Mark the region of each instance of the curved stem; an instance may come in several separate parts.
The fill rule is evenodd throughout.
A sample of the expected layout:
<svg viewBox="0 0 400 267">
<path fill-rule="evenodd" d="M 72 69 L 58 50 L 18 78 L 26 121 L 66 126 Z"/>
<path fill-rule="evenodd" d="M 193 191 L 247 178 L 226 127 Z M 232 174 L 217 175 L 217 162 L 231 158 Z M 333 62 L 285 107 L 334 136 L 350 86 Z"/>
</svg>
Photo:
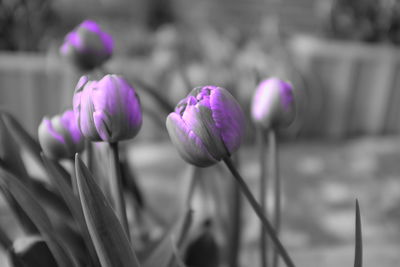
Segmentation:
<svg viewBox="0 0 400 267">
<path fill-rule="evenodd" d="M 110 190 L 113 201 L 113 203 L 116 214 L 120 221 L 128 237 L 130 237 L 128 222 L 127 218 L 124 198 L 122 186 L 122 179 L 120 166 L 119 162 L 118 143 L 114 142 L 115 143 L 109 143 L 112 155 L 110 170 L 110 175 L 109 179 L 110 185 Z"/>
<path fill-rule="evenodd" d="M 269 235 L 274 245 L 282 257 L 282 258 L 288 267 L 295 267 L 295 266 L 289 255 L 279 239 L 276 234 L 271 224 L 265 215 L 261 207 L 258 203 L 245 182 L 234 166 L 230 158 L 225 156 L 224 161 L 225 163 L 233 175 L 240 187 L 240 188 L 252 207 L 255 212 L 264 225 L 266 231 Z"/>
<path fill-rule="evenodd" d="M 274 184 L 274 210 L 273 223 L 275 231 L 279 237 L 280 228 L 281 224 L 281 184 L 279 172 L 278 150 L 277 146 L 276 133 L 274 130 L 270 130 L 268 135 L 269 151 L 269 175 L 272 179 Z M 274 248 L 273 258 L 273 262 L 272 267 L 278 267 L 278 251 Z"/>
<path fill-rule="evenodd" d="M 261 207 L 265 214 L 268 214 L 267 205 L 267 199 L 268 177 L 266 174 L 266 147 L 264 133 L 263 129 L 257 129 L 257 143 L 259 151 L 259 157 L 260 175 L 259 180 L 260 178 L 260 183 L 259 200 Z M 268 267 L 268 240 L 266 234 L 265 228 L 261 222 L 260 235 L 260 259 L 262 267 Z"/>
</svg>

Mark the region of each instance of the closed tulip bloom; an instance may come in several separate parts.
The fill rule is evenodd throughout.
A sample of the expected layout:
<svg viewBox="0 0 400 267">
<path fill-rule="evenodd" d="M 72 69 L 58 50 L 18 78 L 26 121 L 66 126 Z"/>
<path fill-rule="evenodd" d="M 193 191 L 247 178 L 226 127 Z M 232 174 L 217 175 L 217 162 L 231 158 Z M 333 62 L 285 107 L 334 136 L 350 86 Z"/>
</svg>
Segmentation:
<svg viewBox="0 0 400 267">
<path fill-rule="evenodd" d="M 51 157 L 56 158 L 68 158 L 74 156 L 78 152 L 82 151 L 83 147 L 83 137 L 79 131 L 77 123 L 76 118 L 72 110 L 68 110 L 60 115 L 55 116 L 50 119 L 46 117 L 42 120 L 38 130 L 39 142 L 45 154 Z"/>
<path fill-rule="evenodd" d="M 277 78 L 271 78 L 261 82 L 258 86 L 253 97 L 251 111 L 252 118 L 255 124 L 265 129 L 281 128 L 289 126 L 293 121 L 295 117 L 295 105 L 292 85 Z"/>
<path fill-rule="evenodd" d="M 78 83 L 73 100 L 74 112 L 77 118 L 79 128 L 82 134 L 91 141 L 100 141 L 115 142 L 132 138 L 139 132 L 142 124 L 142 112 L 139 98 L 134 89 L 125 79 L 120 76 L 114 75 L 106 75 L 99 81 L 89 81 L 87 77 L 83 76 Z"/>
<path fill-rule="evenodd" d="M 113 42 L 112 38 L 109 34 L 102 31 L 99 25 L 95 22 L 90 20 L 86 20 L 77 27 L 71 32 L 66 35 L 64 42 L 60 49 L 61 54 L 74 62 L 77 67 L 83 70 L 91 70 L 101 65 L 112 56 L 113 48 Z"/>
<path fill-rule="evenodd" d="M 188 162 L 199 167 L 207 167 L 234 153 L 239 147 L 243 138 L 245 129 L 245 122 L 244 115 L 238 103 L 230 93 L 226 89 L 215 86 L 196 87 L 188 96 L 179 102 L 174 111 L 168 115 L 166 122 L 167 129 L 170 137 L 173 143 L 182 157 Z"/>
</svg>

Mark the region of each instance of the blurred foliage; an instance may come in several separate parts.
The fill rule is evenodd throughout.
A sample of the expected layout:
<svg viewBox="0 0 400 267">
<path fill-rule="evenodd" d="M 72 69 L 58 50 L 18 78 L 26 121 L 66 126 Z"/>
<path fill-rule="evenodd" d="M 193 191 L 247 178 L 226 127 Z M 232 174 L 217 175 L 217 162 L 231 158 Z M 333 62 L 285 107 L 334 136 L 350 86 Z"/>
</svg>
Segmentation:
<svg viewBox="0 0 400 267">
<path fill-rule="evenodd" d="M 48 36 L 46 33 L 53 27 L 57 17 L 55 12 L 52 7 L 52 0 L 0 0 L 0 50 L 17 51 L 36 51 L 45 49 L 44 43 Z"/>
<path fill-rule="evenodd" d="M 339 39 L 356 40 L 373 43 L 383 42 L 395 44 L 400 44 L 400 1 L 394 0 L 331 0 L 322 13 L 323 17 L 325 30 L 328 36 Z"/>
</svg>

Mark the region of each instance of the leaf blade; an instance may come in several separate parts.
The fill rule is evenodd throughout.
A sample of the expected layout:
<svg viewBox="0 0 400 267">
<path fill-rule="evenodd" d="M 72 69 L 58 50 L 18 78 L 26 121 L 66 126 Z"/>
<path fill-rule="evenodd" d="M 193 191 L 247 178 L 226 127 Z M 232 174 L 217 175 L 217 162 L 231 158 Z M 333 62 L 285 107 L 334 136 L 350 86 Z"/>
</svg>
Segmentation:
<svg viewBox="0 0 400 267">
<path fill-rule="evenodd" d="M 140 267 L 139 263 L 127 236 L 109 203 L 87 168 L 77 154 L 75 160 L 75 166 L 78 185 L 78 190 L 85 219 L 91 237 L 102 267 Z"/>
<path fill-rule="evenodd" d="M 59 242 L 53 234 L 53 226 L 49 218 L 44 210 L 36 200 L 33 195 L 15 176 L 4 169 L 0 167 L 0 186 L 3 190 L 8 191 L 23 209 L 36 226 L 46 242 L 47 243 L 57 262 L 60 267 L 64 267 L 77 266 L 74 260 L 67 251 L 64 250 Z"/>
<path fill-rule="evenodd" d="M 83 237 L 83 239 L 92 259 L 96 263 L 98 263 L 98 258 L 93 245 L 85 220 L 84 216 L 83 211 L 78 198 L 74 194 L 68 182 L 69 177 L 66 177 L 67 173 L 58 165 L 58 163 L 49 159 L 43 154 L 41 154 L 44 164 L 48 173 L 49 177 L 52 177 L 61 195 L 65 201 L 73 216 L 78 224 L 80 230 Z"/>
</svg>

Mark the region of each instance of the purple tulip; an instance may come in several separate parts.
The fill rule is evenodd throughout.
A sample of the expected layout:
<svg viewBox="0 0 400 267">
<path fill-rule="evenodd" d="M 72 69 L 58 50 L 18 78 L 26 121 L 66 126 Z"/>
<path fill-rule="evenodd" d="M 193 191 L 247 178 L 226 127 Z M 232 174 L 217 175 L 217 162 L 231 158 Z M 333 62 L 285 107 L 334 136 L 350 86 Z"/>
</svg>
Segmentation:
<svg viewBox="0 0 400 267">
<path fill-rule="evenodd" d="M 57 115 L 50 119 L 46 117 L 42 120 L 38 130 L 39 142 L 45 154 L 51 157 L 56 158 L 64 158 L 73 157 L 75 153 L 82 151 L 83 147 L 83 137 L 80 132 L 77 125 L 76 118 L 72 110 L 68 110 L 61 115 Z"/>
<path fill-rule="evenodd" d="M 244 115 L 239 105 L 232 95 L 226 89 L 216 86 L 195 87 L 188 96 L 179 102 L 174 111 L 168 115 L 166 122 L 167 130 L 172 141 L 182 157 L 188 162 L 199 167 L 207 167 L 234 153 L 239 147 L 244 136 L 245 126 L 245 122 Z"/>
<path fill-rule="evenodd" d="M 254 94 L 252 102 L 251 111 L 252 118 L 256 125 L 266 129 L 285 127 L 289 126 L 293 121 L 295 117 L 295 105 L 292 85 L 277 78 L 271 78 L 261 82 L 258 86 Z"/>
<path fill-rule="evenodd" d="M 94 141 L 100 141 L 115 142 L 132 138 L 137 134 L 141 127 L 142 123 L 142 112 L 139 98 L 134 89 L 124 78 L 116 75 L 106 75 L 99 81 L 89 81 L 87 77 L 83 76 L 78 83 L 73 100 L 74 112 L 77 118 L 80 131 L 88 139 Z"/>
<path fill-rule="evenodd" d="M 102 31 L 99 25 L 95 22 L 90 20 L 86 20 L 79 25 L 71 32 L 66 35 L 64 42 L 60 49 L 61 54 L 71 60 L 79 68 L 86 71 L 91 70 L 101 65 L 112 56 L 113 48 L 113 42 L 112 38 L 109 34 Z"/>
</svg>

